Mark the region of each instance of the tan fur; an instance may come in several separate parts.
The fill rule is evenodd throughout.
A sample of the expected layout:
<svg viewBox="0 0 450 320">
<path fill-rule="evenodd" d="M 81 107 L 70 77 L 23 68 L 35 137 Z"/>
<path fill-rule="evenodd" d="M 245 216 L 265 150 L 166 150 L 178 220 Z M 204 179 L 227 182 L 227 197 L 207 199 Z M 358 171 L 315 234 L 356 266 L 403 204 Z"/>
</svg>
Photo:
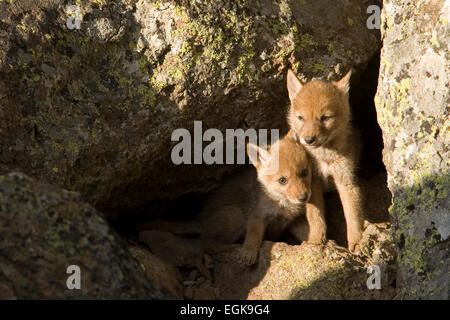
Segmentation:
<svg viewBox="0 0 450 320">
<path fill-rule="evenodd" d="M 359 147 L 355 132 L 350 123 L 350 110 L 348 99 L 349 82 L 351 71 L 339 81 L 335 82 L 313 81 L 303 85 L 290 69 L 287 78 L 287 83 L 291 105 L 288 116 L 288 120 L 291 127 L 290 133 L 305 147 L 313 159 L 316 170 L 322 181 L 322 187 L 326 190 L 336 187 L 339 193 L 343 207 L 347 225 L 347 235 L 349 250 L 353 252 L 359 252 L 359 242 L 361 238 L 363 229 L 363 217 L 361 203 L 361 192 L 355 178 L 355 168 Z"/>
<path fill-rule="evenodd" d="M 233 249 L 236 242 L 245 236 L 244 242 L 240 252 L 239 261 L 246 265 L 253 265 L 256 261 L 260 246 L 264 237 L 275 240 L 283 231 L 287 229 L 300 240 L 313 244 L 323 244 L 326 240 L 326 226 L 324 217 L 323 198 L 320 182 L 314 174 L 310 159 L 304 148 L 293 139 L 292 135 L 288 135 L 278 141 L 265 152 L 260 148 L 254 145 L 248 145 L 249 156 L 256 169 L 248 168 L 228 179 L 206 202 L 199 219 L 188 224 L 184 221 L 153 221 L 142 226 L 150 229 L 160 227 L 175 233 L 193 233 L 197 232 L 196 223 L 200 224 L 202 244 L 205 251 L 212 254 Z M 268 172 L 271 163 L 277 159 L 279 161 L 278 169 L 274 172 Z M 287 182 L 283 186 L 278 182 L 281 177 L 287 178 Z M 253 159 L 249 151 L 252 147 L 255 152 Z M 300 195 L 306 196 L 302 201 L 298 199 Z"/>
<path fill-rule="evenodd" d="M 322 192 L 316 194 L 311 192 L 312 186 L 317 187 L 312 180 L 313 172 L 309 159 L 303 147 L 297 144 L 290 134 L 276 142 L 276 146 L 271 146 L 266 154 L 261 158 L 252 158 L 250 151 L 251 144 L 247 150 L 251 159 L 257 170 L 257 177 L 261 187 L 259 191 L 256 204 L 249 213 L 246 234 L 240 258 L 244 264 L 250 265 L 255 263 L 264 234 L 270 237 L 277 236 L 288 227 L 299 240 L 317 244 L 325 243 L 326 237 L 326 226 L 324 216 Z M 305 213 L 305 206 L 310 208 L 307 217 L 308 227 L 302 229 L 303 232 L 299 232 L 299 228 L 292 228 L 301 214 Z M 278 159 L 278 169 L 274 172 L 268 172 L 268 167 Z M 285 184 L 280 184 L 280 178 L 286 178 Z M 256 147 L 260 153 L 261 149 Z M 278 154 L 274 151 L 278 149 Z M 303 195 L 303 199 L 299 200 Z"/>
<path fill-rule="evenodd" d="M 311 190 L 317 189 L 316 178 L 312 181 L 313 170 L 306 152 L 302 146 L 296 143 L 292 136 L 288 135 L 275 143 L 267 152 L 254 145 L 249 145 L 247 151 L 256 169 L 245 170 L 238 175 L 234 176 L 209 199 L 202 213 L 202 222 L 205 238 L 204 242 L 207 250 L 213 253 L 227 248 L 226 244 L 230 244 L 235 242 L 245 235 L 239 258 L 242 264 L 251 265 L 256 262 L 260 246 L 263 238 L 276 239 L 284 230 L 288 229 L 301 241 L 307 241 L 314 244 L 323 244 L 326 239 L 326 226 L 324 217 L 323 198 L 319 183 L 319 193 L 312 193 Z M 274 172 L 268 172 L 270 166 L 277 158 L 279 162 L 278 169 Z M 305 206 L 309 208 L 308 219 L 298 219 L 305 215 Z M 282 186 L 279 180 L 282 176 L 288 180 Z M 302 200 L 298 200 L 301 195 L 306 197 Z M 252 154 L 249 150 L 257 151 Z"/>
</svg>

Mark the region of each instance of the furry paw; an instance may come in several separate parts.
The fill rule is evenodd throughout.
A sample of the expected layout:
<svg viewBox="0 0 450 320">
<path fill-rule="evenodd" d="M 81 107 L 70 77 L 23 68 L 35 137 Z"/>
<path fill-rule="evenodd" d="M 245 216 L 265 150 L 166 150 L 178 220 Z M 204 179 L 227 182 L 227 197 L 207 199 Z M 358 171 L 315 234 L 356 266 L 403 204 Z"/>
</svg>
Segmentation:
<svg viewBox="0 0 450 320">
<path fill-rule="evenodd" d="M 316 242 L 308 240 L 309 241 L 303 241 L 302 244 L 311 245 L 319 246 L 323 244 L 322 242 Z"/>
<path fill-rule="evenodd" d="M 305 243 L 315 245 L 321 245 L 326 243 L 327 241 L 325 236 L 321 236 L 317 237 L 311 238 L 306 241 L 303 242 Z"/>
<path fill-rule="evenodd" d="M 358 255 L 360 254 L 360 248 L 359 243 L 349 243 L 348 248 L 351 253 Z"/>
<path fill-rule="evenodd" d="M 255 264 L 257 259 L 258 253 L 258 251 L 256 250 L 252 250 L 241 248 L 241 249 L 239 253 L 239 261 L 241 265 L 246 266 L 250 266 Z"/>
</svg>

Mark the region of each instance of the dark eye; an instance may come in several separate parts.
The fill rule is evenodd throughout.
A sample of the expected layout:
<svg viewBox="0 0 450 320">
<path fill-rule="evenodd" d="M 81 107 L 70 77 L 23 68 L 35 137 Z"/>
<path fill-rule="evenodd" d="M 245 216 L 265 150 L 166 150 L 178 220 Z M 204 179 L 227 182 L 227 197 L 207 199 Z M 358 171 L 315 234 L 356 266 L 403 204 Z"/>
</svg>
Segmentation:
<svg viewBox="0 0 450 320">
<path fill-rule="evenodd" d="M 309 170 L 305 169 L 301 171 L 300 176 L 302 177 L 306 177 L 308 173 L 308 171 Z"/>
<path fill-rule="evenodd" d="M 298 119 L 301 121 L 305 120 L 304 119 L 301 115 L 298 115 Z"/>
<path fill-rule="evenodd" d="M 281 185 L 285 185 L 287 183 L 287 179 L 284 177 L 280 177 L 278 180 L 278 181 Z"/>
<path fill-rule="evenodd" d="M 321 116 L 320 120 L 323 121 L 325 121 L 329 119 L 331 117 L 329 116 L 324 115 L 322 116 Z"/>
</svg>

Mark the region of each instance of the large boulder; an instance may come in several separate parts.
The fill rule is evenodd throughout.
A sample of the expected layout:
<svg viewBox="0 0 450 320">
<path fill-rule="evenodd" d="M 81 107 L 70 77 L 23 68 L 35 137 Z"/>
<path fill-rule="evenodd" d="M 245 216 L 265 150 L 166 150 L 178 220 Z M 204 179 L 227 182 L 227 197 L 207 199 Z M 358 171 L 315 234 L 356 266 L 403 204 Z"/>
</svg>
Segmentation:
<svg viewBox="0 0 450 320">
<path fill-rule="evenodd" d="M 0 176 L 0 299 L 161 299 L 174 297 L 165 288 L 164 284 L 157 282 L 153 277 L 147 278 L 137 261 L 132 257 L 123 241 L 108 225 L 100 213 L 84 201 L 82 197 L 77 193 L 57 189 L 46 184 L 36 182 L 19 172 Z M 81 288 L 69 289 L 68 284 L 77 285 L 76 271 L 68 266 L 77 266 L 79 270 Z"/>
<path fill-rule="evenodd" d="M 326 247 L 305 244 L 293 246 L 281 243 L 264 242 L 261 248 L 258 263 L 254 268 L 241 267 L 236 261 L 238 250 L 216 256 L 214 274 L 215 284 L 220 290 L 222 299 L 362 299 L 393 299 L 396 295 L 395 284 L 395 246 L 387 224 L 370 224 L 365 231 L 362 243 L 362 248 L 364 255 L 360 257 L 353 255 L 345 248 L 337 246 L 330 241 Z M 375 276 L 379 276 L 379 287 L 375 281 Z"/>
<path fill-rule="evenodd" d="M 0 174 L 17 170 L 65 188 L 81 192 L 92 204 L 105 211 L 126 211 L 160 197 L 173 197 L 186 192 L 206 189 L 231 166 L 173 165 L 170 156 L 172 131 L 177 128 L 192 128 L 194 120 L 203 120 L 203 128 L 286 128 L 285 114 L 288 98 L 285 86 L 285 72 L 291 66 L 301 79 L 323 78 L 336 79 L 352 68 L 360 71 L 379 48 L 380 42 L 377 32 L 366 27 L 368 1 L 355 0 L 339 1 L 311 0 L 297 1 L 247 0 L 191 1 L 183 0 L 155 1 L 132 0 L 110 1 L 77 1 L 82 19 L 79 29 L 74 29 L 76 10 L 66 11 L 66 7 L 75 1 L 15 0 L 0 2 Z"/>
<path fill-rule="evenodd" d="M 382 26 L 383 48 L 381 54 L 381 66 L 376 102 L 378 121 L 383 132 L 384 148 L 383 157 L 388 173 L 388 185 L 393 197 L 390 211 L 393 218 L 394 234 L 398 252 L 401 293 L 404 298 L 437 299 L 449 299 L 450 283 L 449 237 L 450 233 L 450 182 L 449 167 L 450 151 L 448 147 L 450 141 L 449 88 L 450 73 L 448 63 L 449 41 L 449 20 L 450 3 L 444 0 L 411 2 L 406 0 L 385 1 L 382 14 Z"/>
</svg>

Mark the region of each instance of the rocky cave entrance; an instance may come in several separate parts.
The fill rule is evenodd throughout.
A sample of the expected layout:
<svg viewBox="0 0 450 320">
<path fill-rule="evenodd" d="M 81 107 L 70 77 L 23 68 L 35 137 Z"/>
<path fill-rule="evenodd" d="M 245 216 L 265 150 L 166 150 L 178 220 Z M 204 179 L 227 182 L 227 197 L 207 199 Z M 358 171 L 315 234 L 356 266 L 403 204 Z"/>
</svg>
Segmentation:
<svg viewBox="0 0 450 320">
<path fill-rule="evenodd" d="M 229 281 L 233 277 L 230 271 L 226 271 L 230 258 L 212 257 L 202 252 L 199 240 L 200 230 L 194 220 L 203 208 L 205 201 L 215 189 L 205 193 L 186 194 L 176 199 L 161 199 L 137 208 L 110 221 L 113 227 L 135 248 L 132 252 L 139 257 L 139 251 L 136 247 L 148 250 L 163 261 L 163 268 L 149 272 L 156 282 L 164 282 L 177 297 L 189 299 L 246 299 L 252 286 L 256 286 L 266 271 L 267 267 L 261 269 L 258 276 L 250 276 L 249 284 L 243 284 L 238 281 Z M 364 197 L 364 212 L 366 220 L 375 224 L 381 224 L 383 228 L 390 229 L 388 208 L 391 202 L 391 194 L 387 188 L 386 171 L 382 159 L 383 142 L 381 129 L 378 124 L 374 102 L 377 87 L 380 59 L 378 52 L 370 61 L 359 77 L 352 79 L 350 99 L 354 127 L 359 130 L 362 146 L 358 171 Z M 327 227 L 327 238 L 334 241 L 340 246 L 347 247 L 345 220 L 337 191 L 325 194 Z M 299 245 L 297 241 L 287 234 L 278 240 L 286 245 Z M 388 280 L 391 287 L 395 289 L 395 277 Z M 266 244 L 260 251 L 271 249 Z M 240 169 L 236 168 L 230 175 L 236 174 Z M 254 295 L 257 299 L 266 297 Z M 167 224 L 161 223 L 162 218 Z"/>
</svg>

